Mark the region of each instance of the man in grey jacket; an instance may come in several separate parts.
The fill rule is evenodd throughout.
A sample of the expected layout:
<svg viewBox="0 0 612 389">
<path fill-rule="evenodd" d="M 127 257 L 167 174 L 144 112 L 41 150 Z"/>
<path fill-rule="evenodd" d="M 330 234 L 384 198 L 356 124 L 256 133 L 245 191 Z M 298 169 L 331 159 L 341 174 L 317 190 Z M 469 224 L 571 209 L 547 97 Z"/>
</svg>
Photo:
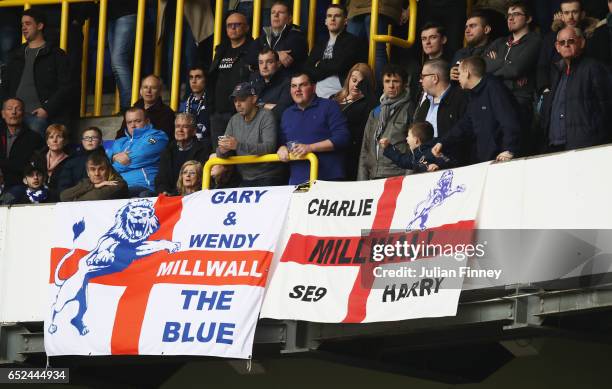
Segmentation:
<svg viewBox="0 0 612 389">
<path fill-rule="evenodd" d="M 251 84 L 245 82 L 237 85 L 234 89 L 232 96 L 237 113 L 231 117 L 224 136 L 219 138 L 217 152 L 217 156 L 222 158 L 237 155 L 259 155 L 275 153 L 277 148 L 277 124 L 274 116 L 270 111 L 258 107 L 256 91 Z M 286 178 L 283 167 L 279 164 L 269 163 L 265 164 L 247 164 L 237 165 L 238 172 L 242 175 L 241 187 L 252 187 L 282 185 L 286 184 Z"/>
<path fill-rule="evenodd" d="M 511 91 L 519 104 L 519 112 L 523 131 L 527 131 L 531 127 L 533 115 L 533 105 L 536 82 L 536 74 L 538 58 L 541 45 L 541 36 L 536 32 L 529 31 L 532 18 L 529 9 L 523 1 L 513 1 L 508 5 L 507 22 L 510 35 L 496 40 L 489 47 L 484 58 L 486 62 L 486 71 L 500 78 Z M 531 145 L 523 144 L 522 148 L 523 154 L 529 154 L 532 149 Z M 523 140 L 534 139 L 531 135 L 524 133 Z"/>
<path fill-rule="evenodd" d="M 389 139 L 391 145 L 394 145 L 397 150 L 403 153 L 408 151 L 405 139 L 414 111 L 414 105 L 406 88 L 407 80 L 407 74 L 403 68 L 393 64 L 386 64 L 382 71 L 383 87 L 383 94 L 380 100 L 381 104 L 373 109 L 370 114 L 365 128 L 360 157 L 357 180 L 367 180 L 404 175 L 406 170 L 399 168 L 389 159 L 383 155 L 383 149 L 379 147 L 379 139 L 384 138 Z"/>
</svg>

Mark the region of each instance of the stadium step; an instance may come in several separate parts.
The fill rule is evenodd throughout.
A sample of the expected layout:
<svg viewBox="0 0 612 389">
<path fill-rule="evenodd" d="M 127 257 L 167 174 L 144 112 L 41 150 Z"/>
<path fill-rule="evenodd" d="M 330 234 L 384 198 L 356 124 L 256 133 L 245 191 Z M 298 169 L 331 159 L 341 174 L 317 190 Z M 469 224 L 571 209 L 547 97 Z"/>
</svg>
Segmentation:
<svg viewBox="0 0 612 389">
<path fill-rule="evenodd" d="M 113 116 L 91 117 L 81 118 L 80 120 L 78 128 L 82 129 L 87 127 L 94 126 L 99 127 L 102 131 L 104 140 L 114 140 L 116 132 L 120 127 L 123 119 L 122 116 L 117 115 Z"/>
</svg>

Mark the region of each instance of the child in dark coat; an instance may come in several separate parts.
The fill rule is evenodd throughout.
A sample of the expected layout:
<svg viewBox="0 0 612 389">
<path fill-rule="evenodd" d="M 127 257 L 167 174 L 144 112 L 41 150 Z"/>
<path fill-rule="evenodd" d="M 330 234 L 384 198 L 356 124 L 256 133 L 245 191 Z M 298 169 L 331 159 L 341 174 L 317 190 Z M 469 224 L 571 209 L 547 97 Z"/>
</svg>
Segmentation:
<svg viewBox="0 0 612 389">
<path fill-rule="evenodd" d="M 386 137 L 379 140 L 380 147 L 384 149 L 383 155 L 388 158 L 396 165 L 404 169 L 414 170 L 415 173 L 420 173 L 453 167 L 456 164 L 451 159 L 444 155 L 436 157 L 431 153 L 431 149 L 436 143 L 433 138 L 434 130 L 432 125 L 428 122 L 416 122 L 410 126 L 406 140 L 408 144 L 410 151 L 406 153 L 402 153 L 393 146 Z"/>
</svg>

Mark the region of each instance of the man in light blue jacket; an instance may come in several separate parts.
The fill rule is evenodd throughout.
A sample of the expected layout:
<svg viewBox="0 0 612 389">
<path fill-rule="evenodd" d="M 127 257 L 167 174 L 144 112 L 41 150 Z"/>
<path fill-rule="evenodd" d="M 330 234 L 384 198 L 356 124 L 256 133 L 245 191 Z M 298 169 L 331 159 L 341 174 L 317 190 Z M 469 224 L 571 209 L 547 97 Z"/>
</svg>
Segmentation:
<svg viewBox="0 0 612 389">
<path fill-rule="evenodd" d="M 138 107 L 132 107 L 125 112 L 126 136 L 116 140 L 111 148 L 107 151 L 107 155 L 111 159 L 113 168 L 121 175 L 128 184 L 130 196 L 155 196 L 154 188 L 155 178 L 158 172 L 160 155 L 168 143 L 168 137 L 164 132 L 153 128 L 143 109 Z"/>
</svg>

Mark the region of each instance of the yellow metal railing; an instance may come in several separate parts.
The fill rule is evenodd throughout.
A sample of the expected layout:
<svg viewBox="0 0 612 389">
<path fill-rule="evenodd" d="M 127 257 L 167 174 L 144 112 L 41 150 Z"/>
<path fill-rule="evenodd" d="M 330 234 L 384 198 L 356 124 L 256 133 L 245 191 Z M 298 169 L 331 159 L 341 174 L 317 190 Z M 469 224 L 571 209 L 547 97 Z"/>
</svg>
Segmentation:
<svg viewBox="0 0 612 389">
<path fill-rule="evenodd" d="M 282 162 L 279 158 L 277 154 L 267 154 L 260 156 L 238 156 L 226 158 L 210 158 L 205 164 L 203 168 L 202 190 L 209 189 L 211 181 L 211 171 L 213 166 L 220 165 L 254 164 L 259 163 Z M 310 161 L 310 170 L 309 181 L 312 182 L 316 181 L 318 177 L 318 157 L 313 153 L 309 153 L 301 158 L 295 158 L 290 156 L 290 161 L 306 160 Z"/>
<path fill-rule="evenodd" d="M 414 43 L 416 39 L 417 19 L 417 0 L 409 0 L 408 36 L 406 40 L 389 35 L 383 35 L 375 34 L 374 32 L 378 31 L 380 0 L 372 0 L 371 6 L 370 31 L 370 37 L 368 57 L 368 62 L 373 71 L 375 70 L 376 47 L 377 43 L 389 43 L 389 44 L 405 48 L 411 47 Z"/>
</svg>

